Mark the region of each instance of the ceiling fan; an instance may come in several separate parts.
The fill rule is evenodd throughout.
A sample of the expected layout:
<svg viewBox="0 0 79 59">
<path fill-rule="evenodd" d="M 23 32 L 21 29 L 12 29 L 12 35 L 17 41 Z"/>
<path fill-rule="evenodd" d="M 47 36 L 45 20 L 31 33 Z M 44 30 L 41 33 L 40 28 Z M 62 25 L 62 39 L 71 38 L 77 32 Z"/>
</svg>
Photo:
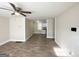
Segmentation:
<svg viewBox="0 0 79 59">
<path fill-rule="evenodd" d="M 3 8 L 0 7 L 0 9 L 9 10 L 9 11 L 13 11 L 14 12 L 10 15 L 14 15 L 19 14 L 25 17 L 26 17 L 26 14 L 31 14 L 33 12 L 27 11 L 23 11 L 20 7 L 16 7 L 13 3 L 9 3 L 12 7 L 14 10 L 14 11 L 9 9 Z"/>
</svg>

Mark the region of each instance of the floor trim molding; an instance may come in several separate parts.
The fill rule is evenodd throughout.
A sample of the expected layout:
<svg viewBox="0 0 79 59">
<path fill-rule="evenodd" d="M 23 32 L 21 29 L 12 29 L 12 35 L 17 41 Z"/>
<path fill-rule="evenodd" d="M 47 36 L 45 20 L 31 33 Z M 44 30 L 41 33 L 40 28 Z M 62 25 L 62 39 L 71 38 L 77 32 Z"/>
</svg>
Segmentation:
<svg viewBox="0 0 79 59">
<path fill-rule="evenodd" d="M 70 55 L 68 50 L 64 47 L 62 47 L 62 46 L 56 39 L 55 41 L 57 45 L 59 45 L 60 48 L 63 49 L 63 50 L 67 57 L 72 57 L 72 55 Z"/>
<path fill-rule="evenodd" d="M 5 41 L 1 43 L 0 42 L 0 46 L 1 46 L 7 43 L 8 42 L 10 41 L 8 40 L 6 41 Z"/>
</svg>

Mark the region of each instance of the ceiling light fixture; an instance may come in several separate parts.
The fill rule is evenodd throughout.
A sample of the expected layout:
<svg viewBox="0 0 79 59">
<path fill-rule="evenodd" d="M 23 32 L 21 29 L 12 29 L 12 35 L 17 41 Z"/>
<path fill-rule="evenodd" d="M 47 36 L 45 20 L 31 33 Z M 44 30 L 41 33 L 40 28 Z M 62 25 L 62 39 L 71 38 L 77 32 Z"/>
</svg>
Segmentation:
<svg viewBox="0 0 79 59">
<path fill-rule="evenodd" d="M 15 12 L 15 15 L 19 16 L 20 14 L 17 12 Z"/>
</svg>

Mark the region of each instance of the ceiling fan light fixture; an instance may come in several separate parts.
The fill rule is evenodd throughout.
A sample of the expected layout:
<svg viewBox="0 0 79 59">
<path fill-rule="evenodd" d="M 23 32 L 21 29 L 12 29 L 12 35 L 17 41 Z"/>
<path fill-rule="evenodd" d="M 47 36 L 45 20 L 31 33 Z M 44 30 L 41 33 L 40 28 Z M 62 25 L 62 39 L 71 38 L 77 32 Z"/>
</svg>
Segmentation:
<svg viewBox="0 0 79 59">
<path fill-rule="evenodd" d="M 11 14 L 13 15 L 17 15 L 17 16 L 21 15 L 25 17 L 27 16 L 25 15 L 27 14 L 31 14 L 31 12 L 29 11 L 22 11 L 22 9 L 18 7 L 16 7 L 13 3 L 9 3 L 13 8 L 14 9 L 14 13 Z M 25 14 L 25 13 L 26 13 L 26 14 Z"/>
<path fill-rule="evenodd" d="M 17 12 L 15 12 L 15 15 L 19 16 L 20 14 Z"/>
</svg>

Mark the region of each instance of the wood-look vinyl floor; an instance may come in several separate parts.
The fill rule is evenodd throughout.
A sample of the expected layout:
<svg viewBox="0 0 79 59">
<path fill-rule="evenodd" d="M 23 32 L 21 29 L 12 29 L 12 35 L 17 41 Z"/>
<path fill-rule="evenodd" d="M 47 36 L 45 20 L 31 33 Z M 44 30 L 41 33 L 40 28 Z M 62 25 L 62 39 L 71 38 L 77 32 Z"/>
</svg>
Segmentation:
<svg viewBox="0 0 79 59">
<path fill-rule="evenodd" d="M 34 35 L 29 39 L 25 42 L 20 42 L 22 43 L 18 42 L 19 43 L 13 42 L 9 42 L 1 46 L 0 47 L 0 53 L 4 53 L 9 55 L 11 57 L 56 57 L 56 56 L 55 52 L 53 48 L 55 47 L 59 47 L 58 46 L 53 40 L 54 39 L 49 39 L 45 38 L 45 35 L 35 34 L 37 35 Z"/>
</svg>

